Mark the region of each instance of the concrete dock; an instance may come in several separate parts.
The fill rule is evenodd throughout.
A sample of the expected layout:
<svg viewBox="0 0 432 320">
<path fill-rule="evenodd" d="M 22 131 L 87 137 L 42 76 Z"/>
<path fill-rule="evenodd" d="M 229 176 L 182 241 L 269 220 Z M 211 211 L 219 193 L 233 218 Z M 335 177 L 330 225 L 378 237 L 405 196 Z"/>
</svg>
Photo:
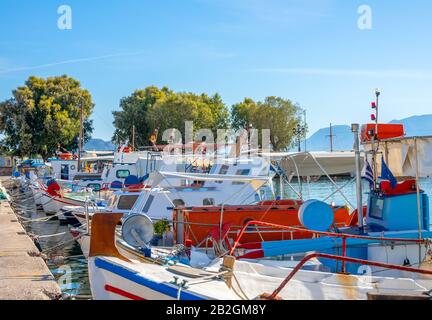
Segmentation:
<svg viewBox="0 0 432 320">
<path fill-rule="evenodd" d="M 8 201 L 2 201 L 0 204 L 0 300 L 41 300 L 58 299 L 61 295 L 61 290 L 50 271 L 45 262 L 40 256 L 38 250 L 19 222 Z"/>
</svg>

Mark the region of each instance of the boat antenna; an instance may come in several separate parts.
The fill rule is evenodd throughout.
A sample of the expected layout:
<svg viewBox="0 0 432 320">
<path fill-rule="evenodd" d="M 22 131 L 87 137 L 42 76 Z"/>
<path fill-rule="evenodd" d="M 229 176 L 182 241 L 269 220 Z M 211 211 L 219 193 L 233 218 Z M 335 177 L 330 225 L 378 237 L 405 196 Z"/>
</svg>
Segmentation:
<svg viewBox="0 0 432 320">
<path fill-rule="evenodd" d="M 379 98 L 381 94 L 381 93 L 380 89 L 376 88 L 375 91 L 375 95 L 376 99 L 375 101 L 371 103 L 371 106 L 374 111 L 375 112 L 371 114 L 371 120 L 375 122 L 375 129 L 371 130 L 372 132 L 369 133 L 372 138 L 372 160 L 374 184 L 374 188 L 376 191 L 377 187 L 378 180 L 377 169 L 377 156 L 379 148 L 379 131 L 378 133 L 379 125 Z"/>
<path fill-rule="evenodd" d="M 83 147 L 83 140 L 84 136 L 83 131 L 83 104 L 81 101 L 79 105 L 80 111 L 80 126 L 79 131 L 78 150 L 77 169 L 78 172 L 81 172 L 81 155 Z"/>
</svg>

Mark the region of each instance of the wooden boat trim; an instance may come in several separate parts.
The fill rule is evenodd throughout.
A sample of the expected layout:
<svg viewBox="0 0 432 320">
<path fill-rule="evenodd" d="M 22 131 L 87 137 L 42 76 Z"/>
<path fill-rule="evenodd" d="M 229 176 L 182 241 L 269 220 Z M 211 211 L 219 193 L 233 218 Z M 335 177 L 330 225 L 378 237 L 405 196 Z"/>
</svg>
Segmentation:
<svg viewBox="0 0 432 320">
<path fill-rule="evenodd" d="M 115 231 L 116 226 L 120 221 L 124 214 L 118 213 L 95 213 L 92 218 L 91 223 L 91 235 L 89 257 L 102 256 L 111 257 L 115 257 L 125 261 L 129 261 L 128 259 L 120 254 L 116 246 Z"/>
</svg>

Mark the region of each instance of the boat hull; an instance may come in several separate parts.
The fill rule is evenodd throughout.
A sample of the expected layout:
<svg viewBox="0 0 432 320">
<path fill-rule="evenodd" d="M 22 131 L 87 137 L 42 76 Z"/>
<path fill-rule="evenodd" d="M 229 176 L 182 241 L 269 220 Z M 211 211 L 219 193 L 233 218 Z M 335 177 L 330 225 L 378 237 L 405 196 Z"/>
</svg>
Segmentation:
<svg viewBox="0 0 432 320">
<path fill-rule="evenodd" d="M 148 263 L 127 262 L 117 258 L 97 256 L 89 258 L 89 275 L 93 299 L 111 300 L 171 300 L 175 299 L 188 300 L 212 299 L 219 300 L 239 300 L 246 297 L 250 299 L 258 299 L 264 294 L 270 294 L 279 286 L 292 269 L 275 265 L 266 265 L 262 263 L 251 263 L 244 261 L 237 261 L 234 270 L 237 283 L 229 287 L 223 279 L 215 279 L 201 283 L 197 283 L 188 286 L 187 283 L 198 282 L 199 278 L 187 276 L 188 272 L 193 274 L 202 270 L 184 267 L 185 273 L 180 274 L 170 271 L 170 267 Z M 300 270 L 289 283 L 279 293 L 278 297 L 284 300 L 366 300 L 371 295 L 378 295 L 422 296 L 432 288 L 432 280 L 418 280 L 410 278 L 391 278 L 340 274 L 318 271 Z M 179 285 L 184 279 L 187 285 L 181 289 Z M 178 279 L 177 284 L 173 280 L 175 275 Z"/>
<path fill-rule="evenodd" d="M 84 206 L 86 202 L 82 201 L 73 199 L 65 197 L 56 196 L 52 196 L 45 192 L 44 191 L 42 198 L 42 206 L 44 211 L 49 214 L 54 214 L 58 212 L 65 206 Z"/>
</svg>

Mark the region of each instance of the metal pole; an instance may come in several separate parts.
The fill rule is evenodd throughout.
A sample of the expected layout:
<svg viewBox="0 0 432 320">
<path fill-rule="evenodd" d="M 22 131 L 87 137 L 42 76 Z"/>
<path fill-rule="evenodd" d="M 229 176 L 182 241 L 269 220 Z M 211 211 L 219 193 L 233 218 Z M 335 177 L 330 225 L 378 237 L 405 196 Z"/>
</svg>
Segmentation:
<svg viewBox="0 0 432 320">
<path fill-rule="evenodd" d="M 361 157 L 360 153 L 359 130 L 359 124 L 352 124 L 351 126 L 354 137 L 355 165 L 356 163 L 356 197 L 357 201 L 358 223 L 359 227 L 362 231 L 363 227 L 363 213 L 362 194 L 361 171 Z"/>
<path fill-rule="evenodd" d="M 135 151 L 135 125 L 133 125 L 132 128 L 132 150 Z"/>
<path fill-rule="evenodd" d="M 419 239 L 422 239 L 422 235 L 421 216 L 421 200 L 420 196 L 419 177 L 419 168 L 418 153 L 417 138 L 414 138 L 414 147 L 416 159 L 416 185 L 417 201 L 418 221 L 418 235 Z M 419 245 L 419 266 L 422 261 L 421 249 L 421 245 Z"/>
<path fill-rule="evenodd" d="M 280 193 L 280 199 L 283 200 L 284 194 L 284 189 L 283 191 L 284 186 L 283 181 L 283 177 L 281 172 L 279 172 L 279 185 L 280 191 L 279 189 Z"/>
<path fill-rule="evenodd" d="M 332 129 L 332 125 L 330 122 L 330 151 L 333 152 L 333 134 Z"/>
<path fill-rule="evenodd" d="M 305 134 L 304 141 L 304 152 L 307 152 L 307 139 Z M 304 127 L 306 128 L 307 123 L 306 118 L 306 110 L 304 110 Z"/>
<path fill-rule="evenodd" d="M 83 106 L 81 102 L 80 104 L 80 129 L 79 133 L 78 150 L 77 169 L 78 172 L 81 172 L 81 155 L 82 149 L 83 131 Z"/>
<path fill-rule="evenodd" d="M 379 113 L 379 97 L 381 93 L 378 88 L 377 90 L 376 88 L 375 92 L 376 96 L 376 116 L 375 120 L 376 124 L 376 128 L 375 132 L 378 137 L 378 127 L 379 119 L 378 121 Z"/>
</svg>

